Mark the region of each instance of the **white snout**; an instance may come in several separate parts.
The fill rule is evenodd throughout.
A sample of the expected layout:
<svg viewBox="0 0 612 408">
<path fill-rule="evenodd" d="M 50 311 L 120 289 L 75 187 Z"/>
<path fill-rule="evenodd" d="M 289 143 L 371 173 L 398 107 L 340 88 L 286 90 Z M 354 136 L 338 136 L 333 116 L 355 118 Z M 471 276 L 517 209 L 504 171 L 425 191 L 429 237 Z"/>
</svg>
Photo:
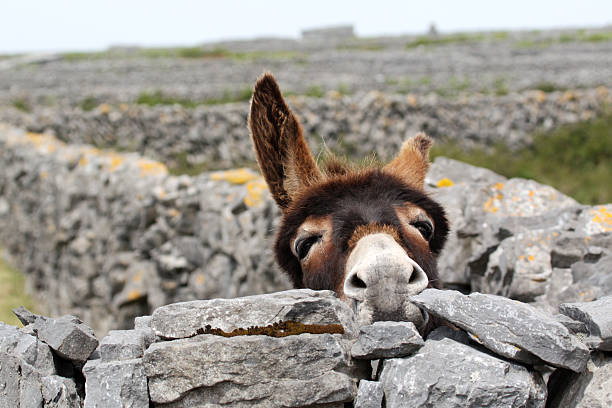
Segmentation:
<svg viewBox="0 0 612 408">
<path fill-rule="evenodd" d="M 395 240 L 391 235 L 384 233 L 376 233 L 365 236 L 359 240 L 349 256 L 346 266 L 346 272 L 344 284 L 344 294 L 348 303 L 352 306 L 357 314 L 361 324 L 367 324 L 379 320 L 393 320 L 412 321 L 418 327 L 423 324 L 423 316 L 420 310 L 408 300 L 409 296 L 418 294 L 428 286 L 428 278 L 423 270 L 405 251 Z"/>
</svg>

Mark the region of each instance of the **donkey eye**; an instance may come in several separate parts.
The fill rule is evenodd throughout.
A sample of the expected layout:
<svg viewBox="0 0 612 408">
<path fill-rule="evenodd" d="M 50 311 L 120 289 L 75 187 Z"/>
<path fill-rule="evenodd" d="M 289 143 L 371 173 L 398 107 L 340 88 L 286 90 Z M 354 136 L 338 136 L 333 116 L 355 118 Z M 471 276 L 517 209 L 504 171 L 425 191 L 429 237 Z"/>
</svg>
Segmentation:
<svg viewBox="0 0 612 408">
<path fill-rule="evenodd" d="M 300 261 L 304 259 L 308 254 L 312 246 L 316 243 L 321 239 L 321 235 L 312 235 L 296 240 L 295 245 L 294 252 Z"/>
<path fill-rule="evenodd" d="M 425 240 L 429 242 L 431 239 L 433 235 L 433 228 L 432 224 L 428 221 L 418 221 L 411 224 L 421 233 L 421 234 Z"/>
</svg>

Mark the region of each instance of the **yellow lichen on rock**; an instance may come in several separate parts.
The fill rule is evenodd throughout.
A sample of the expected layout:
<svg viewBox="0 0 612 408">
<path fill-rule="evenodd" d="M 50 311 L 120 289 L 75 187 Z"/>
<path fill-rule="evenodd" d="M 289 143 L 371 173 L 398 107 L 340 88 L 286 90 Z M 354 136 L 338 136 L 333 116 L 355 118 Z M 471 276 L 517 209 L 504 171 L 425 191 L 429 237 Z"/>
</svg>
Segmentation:
<svg viewBox="0 0 612 408">
<path fill-rule="evenodd" d="M 155 175 L 164 175 L 168 173 L 167 167 L 163 164 L 158 162 L 140 159 L 138 162 L 138 166 L 140 170 L 140 176 Z"/>
<path fill-rule="evenodd" d="M 259 178 L 259 179 L 248 182 L 246 186 L 247 188 L 247 194 L 244 199 L 244 203 L 249 207 L 257 206 L 261 204 L 263 201 L 264 194 L 268 188 L 263 178 Z"/>
<path fill-rule="evenodd" d="M 598 224 L 602 231 L 603 232 L 612 232 L 612 214 L 606 207 L 602 206 L 597 209 L 590 210 L 591 215 L 593 215 L 591 222 Z"/>
<path fill-rule="evenodd" d="M 454 182 L 448 178 L 442 178 L 436 184 L 438 188 L 449 187 L 453 186 L 454 184 Z"/>
<path fill-rule="evenodd" d="M 240 168 L 238 169 L 229 170 L 223 171 L 215 172 L 210 175 L 211 179 L 217 181 L 225 181 L 229 182 L 233 184 L 244 184 L 256 179 L 260 177 L 258 174 L 247 168 Z"/>
</svg>

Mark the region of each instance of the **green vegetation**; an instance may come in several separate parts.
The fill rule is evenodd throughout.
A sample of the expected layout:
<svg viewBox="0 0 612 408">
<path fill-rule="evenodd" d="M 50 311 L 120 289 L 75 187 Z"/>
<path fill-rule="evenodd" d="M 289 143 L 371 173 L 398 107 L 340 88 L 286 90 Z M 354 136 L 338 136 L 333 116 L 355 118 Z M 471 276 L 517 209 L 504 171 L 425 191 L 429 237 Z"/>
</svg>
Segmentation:
<svg viewBox="0 0 612 408">
<path fill-rule="evenodd" d="M 493 84 L 494 88 L 495 95 L 499 96 L 503 96 L 508 94 L 509 92 L 508 86 L 504 77 L 499 77 L 495 79 Z"/>
<path fill-rule="evenodd" d="M 136 103 L 149 106 L 164 105 L 173 105 L 177 104 L 187 108 L 194 108 L 201 105 L 213 105 L 246 101 L 250 100 L 252 93 L 252 89 L 249 87 L 237 92 L 225 91 L 221 97 L 202 100 L 194 100 L 182 98 L 178 98 L 165 94 L 159 90 L 151 92 L 142 92 L 137 98 Z"/>
<path fill-rule="evenodd" d="M 99 104 L 96 98 L 91 96 L 88 96 L 81 101 L 79 105 L 82 110 L 87 112 L 91 111 L 96 108 Z"/>
<path fill-rule="evenodd" d="M 262 59 L 292 59 L 300 61 L 305 60 L 307 55 L 292 51 L 264 51 L 242 52 L 233 52 L 227 49 L 219 47 L 210 49 L 197 46 L 192 47 L 168 47 L 146 48 L 137 48 L 130 50 L 111 49 L 97 52 L 70 52 L 62 54 L 65 61 L 76 61 L 106 58 L 133 58 L 137 57 L 152 58 L 174 58 L 197 59 L 231 59 L 239 61 L 252 61 Z"/>
<path fill-rule="evenodd" d="M 323 87 L 319 85 L 313 85 L 306 89 L 304 93 L 305 96 L 318 98 L 323 97 L 325 93 Z"/>
<path fill-rule="evenodd" d="M 434 36 L 421 36 L 405 45 L 409 49 L 421 46 L 435 46 L 451 44 L 457 44 L 481 41 L 490 38 L 483 33 L 459 33 L 455 34 Z"/>
<path fill-rule="evenodd" d="M 353 42 L 342 44 L 336 47 L 338 50 L 357 51 L 381 51 L 386 48 L 384 45 L 377 42 L 364 39 L 360 39 Z"/>
<path fill-rule="evenodd" d="M 546 93 L 549 93 L 557 91 L 563 91 L 567 89 L 550 82 L 542 82 L 544 83 L 540 83 L 535 86 L 535 89 L 542 91 Z"/>
<path fill-rule="evenodd" d="M 25 280 L 23 275 L 4 261 L 0 255 L 0 320 L 8 324 L 22 326 L 12 312 L 12 309 L 16 308 L 22 305 L 31 310 L 35 311 L 36 309 L 32 300 L 29 296 L 25 295 L 24 290 Z"/>
<path fill-rule="evenodd" d="M 575 43 L 585 42 L 589 43 L 598 42 L 603 42 L 612 41 L 612 31 L 605 31 L 588 33 L 584 30 L 578 30 L 573 32 L 565 32 L 556 37 L 530 38 L 517 41 L 514 45 L 518 48 L 539 48 L 551 46 L 555 44 L 577 42 Z M 539 35 L 539 33 L 535 33 L 534 34 Z"/>
<path fill-rule="evenodd" d="M 98 52 L 68 52 L 62 54 L 63 59 L 69 62 L 73 62 L 85 60 L 98 59 L 109 57 L 110 53 L 107 51 L 100 51 Z"/>
<path fill-rule="evenodd" d="M 432 156 L 446 156 L 478 166 L 485 167 L 505 176 L 534 179 L 541 183 L 551 185 L 585 204 L 596 204 L 612 202 L 612 184 L 610 180 L 612 167 L 612 113 L 597 119 L 565 126 L 551 132 L 535 134 L 532 146 L 523 148 L 517 151 L 511 151 L 506 145 L 495 145 L 491 151 L 483 149 L 474 149 L 467 151 L 453 143 L 439 143 L 433 147 Z"/>
<path fill-rule="evenodd" d="M 15 108 L 24 112 L 31 112 L 32 109 L 29 103 L 29 102 L 22 98 L 18 98 L 18 99 L 13 100 L 12 104 Z"/>
<path fill-rule="evenodd" d="M 227 170 L 227 164 L 211 161 L 207 161 L 199 163 L 191 163 L 188 159 L 188 154 L 184 152 L 178 154 L 174 157 L 173 164 L 169 165 L 168 168 L 169 173 L 173 175 L 185 175 L 194 176 L 204 172 L 220 170 Z M 258 163 L 254 160 L 239 162 L 234 162 L 231 167 L 238 168 L 246 167 L 258 171 Z"/>
<path fill-rule="evenodd" d="M 456 96 L 465 91 L 470 89 L 470 80 L 466 77 L 461 80 L 454 76 L 449 78 L 448 82 L 442 87 L 436 89 L 435 92 L 440 95 L 447 97 L 452 96 Z"/>
</svg>

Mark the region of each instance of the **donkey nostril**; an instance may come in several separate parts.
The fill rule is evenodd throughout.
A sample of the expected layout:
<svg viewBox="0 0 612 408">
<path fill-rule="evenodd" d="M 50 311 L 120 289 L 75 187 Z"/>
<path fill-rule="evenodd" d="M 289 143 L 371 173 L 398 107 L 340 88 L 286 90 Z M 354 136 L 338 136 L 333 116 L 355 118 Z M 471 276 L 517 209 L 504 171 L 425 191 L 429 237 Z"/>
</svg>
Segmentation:
<svg viewBox="0 0 612 408">
<path fill-rule="evenodd" d="M 356 275 L 353 275 L 350 281 L 350 283 L 353 287 L 365 289 L 367 287 L 366 283 L 355 274 Z"/>
</svg>

